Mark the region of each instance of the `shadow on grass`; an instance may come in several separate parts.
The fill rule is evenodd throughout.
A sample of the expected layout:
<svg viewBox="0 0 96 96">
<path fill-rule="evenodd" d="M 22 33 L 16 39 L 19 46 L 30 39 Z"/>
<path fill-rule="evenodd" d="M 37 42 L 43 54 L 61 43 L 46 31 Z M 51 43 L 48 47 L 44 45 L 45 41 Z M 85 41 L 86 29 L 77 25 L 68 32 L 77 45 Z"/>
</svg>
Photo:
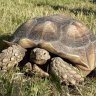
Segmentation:
<svg viewBox="0 0 96 96">
<path fill-rule="evenodd" d="M 66 10 L 67 8 L 68 7 L 57 5 L 52 5 L 43 3 L 39 3 L 35 5 L 40 6 L 50 6 L 52 9 L 57 10 L 61 9 Z"/>
<path fill-rule="evenodd" d="M 89 2 L 94 3 L 92 4 L 96 4 L 96 0 L 90 0 Z"/>
<path fill-rule="evenodd" d="M 96 76 L 96 68 L 87 76 L 90 77 L 95 78 Z"/>
<path fill-rule="evenodd" d="M 5 43 L 4 44 L 3 40 L 11 41 L 10 40 L 12 36 L 7 34 L 5 35 L 0 35 L 0 52 L 7 47 L 9 46 Z"/>
<path fill-rule="evenodd" d="M 56 5 L 51 5 L 47 3 L 46 4 L 44 3 L 39 3 L 35 5 L 40 6 L 49 6 L 53 9 L 56 10 L 60 10 L 58 9 L 62 10 L 60 9 L 67 10 L 68 10 L 76 15 L 79 13 L 83 13 L 83 15 L 88 15 L 92 14 L 96 15 L 96 11 L 91 8 L 87 9 L 88 8 L 75 8 L 71 9 L 66 6 Z"/>
<path fill-rule="evenodd" d="M 83 13 L 84 15 L 88 15 L 92 14 L 96 15 L 96 11 L 91 9 L 90 7 L 90 9 L 82 8 L 75 8 L 73 9 L 69 9 L 70 11 L 71 12 L 75 14 L 76 15 L 79 13 Z"/>
</svg>

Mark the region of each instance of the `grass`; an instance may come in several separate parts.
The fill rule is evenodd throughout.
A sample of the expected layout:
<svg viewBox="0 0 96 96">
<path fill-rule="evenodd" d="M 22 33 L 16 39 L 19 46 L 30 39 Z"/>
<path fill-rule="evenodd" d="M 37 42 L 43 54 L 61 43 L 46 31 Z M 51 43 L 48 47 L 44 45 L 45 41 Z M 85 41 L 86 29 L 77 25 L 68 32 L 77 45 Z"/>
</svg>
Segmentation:
<svg viewBox="0 0 96 96">
<path fill-rule="evenodd" d="M 91 0 L 0 0 L 0 50 L 4 49 L 6 46 L 3 42 L 2 40 L 4 39 L 6 40 L 10 40 L 11 36 L 18 26 L 27 20 L 34 17 L 39 16 L 45 16 L 53 14 L 65 14 L 73 17 L 81 21 L 89 27 L 94 33 L 95 35 L 96 29 L 96 4 L 91 2 Z M 73 87 L 64 86 L 59 86 L 59 88 L 58 87 L 56 81 L 54 84 L 53 82 L 50 78 L 46 78 L 44 79 L 36 77 L 32 78 L 28 77 L 17 76 L 17 80 L 15 77 L 16 73 L 13 71 L 14 72 L 9 72 L 5 74 L 0 72 L 0 96 L 96 96 L 96 77 L 87 77 L 84 83 L 80 85 Z M 58 90 L 61 87 L 62 91 Z"/>
</svg>

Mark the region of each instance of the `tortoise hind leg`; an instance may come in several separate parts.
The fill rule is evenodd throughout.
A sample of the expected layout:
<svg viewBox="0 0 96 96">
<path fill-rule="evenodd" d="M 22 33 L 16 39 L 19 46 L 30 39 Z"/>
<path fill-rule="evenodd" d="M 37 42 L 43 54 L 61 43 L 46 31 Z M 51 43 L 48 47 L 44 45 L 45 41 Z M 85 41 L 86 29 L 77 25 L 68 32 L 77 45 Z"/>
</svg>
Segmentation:
<svg viewBox="0 0 96 96">
<path fill-rule="evenodd" d="M 82 76 L 79 74 L 79 70 L 75 68 L 70 64 L 70 65 L 66 62 L 65 62 L 59 57 L 55 57 L 54 59 L 53 57 L 51 64 L 50 69 L 51 67 L 51 72 L 55 74 L 59 79 L 62 84 L 63 82 L 67 84 L 71 84 L 70 83 L 73 85 L 74 85 L 84 80 Z"/>
<path fill-rule="evenodd" d="M 16 44 L 17 45 L 13 45 L 2 51 L 2 53 L 0 55 L 0 69 L 2 70 L 6 70 L 4 71 L 8 70 L 13 67 L 17 64 L 19 63 L 17 62 L 20 62 L 23 58 L 25 55 L 26 49 L 22 48 L 21 46 Z"/>
</svg>

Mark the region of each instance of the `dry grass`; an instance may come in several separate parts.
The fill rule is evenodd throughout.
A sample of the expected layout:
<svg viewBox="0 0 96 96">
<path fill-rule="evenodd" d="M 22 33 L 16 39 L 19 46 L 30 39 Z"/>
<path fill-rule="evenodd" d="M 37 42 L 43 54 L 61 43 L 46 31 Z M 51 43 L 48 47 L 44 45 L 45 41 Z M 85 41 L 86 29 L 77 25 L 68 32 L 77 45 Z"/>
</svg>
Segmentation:
<svg viewBox="0 0 96 96">
<path fill-rule="evenodd" d="M 88 0 L 0 0 L 0 50 L 4 48 L 5 48 L 5 44 L 2 41 L 3 39 L 8 40 L 10 39 L 12 34 L 16 29 L 19 25 L 28 19 L 38 16 L 44 16 L 54 14 L 64 14 L 69 15 L 75 18 L 80 20 L 84 23 L 95 33 L 96 31 L 96 4 L 94 4 Z M 96 82 L 95 77 L 87 77 L 84 83 L 80 85 L 74 87 L 62 86 L 59 85 L 58 82 L 53 83 L 53 81 L 47 78 L 43 79 L 35 77 L 34 78 L 26 77 L 17 77 L 17 79 L 14 79 L 14 72 L 11 72 L 4 74 L 0 72 L 0 96 L 96 96 Z M 62 92 L 61 90 L 62 88 Z"/>
</svg>

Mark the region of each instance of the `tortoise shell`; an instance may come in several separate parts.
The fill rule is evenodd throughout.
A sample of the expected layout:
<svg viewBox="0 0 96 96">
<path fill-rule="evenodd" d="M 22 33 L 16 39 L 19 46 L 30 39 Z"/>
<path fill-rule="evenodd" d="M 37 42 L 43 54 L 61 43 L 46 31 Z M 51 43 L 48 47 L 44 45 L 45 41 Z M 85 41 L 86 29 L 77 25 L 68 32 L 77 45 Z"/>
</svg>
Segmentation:
<svg viewBox="0 0 96 96">
<path fill-rule="evenodd" d="M 27 48 L 36 47 L 40 47 L 45 49 L 52 53 L 57 55 L 63 58 L 67 59 L 72 62 L 74 62 L 76 66 L 85 70 L 93 70 L 93 69 L 96 64 L 95 65 L 96 59 L 94 58 L 96 58 L 95 54 L 96 48 L 96 40 L 95 35 L 91 32 L 89 28 L 88 28 L 83 24 L 79 21 L 67 16 L 59 15 L 51 15 L 53 16 L 38 17 L 31 19 L 33 20 L 28 20 L 28 21 L 24 23 L 18 28 L 17 29 L 14 34 L 14 37 L 12 41 L 13 42 L 20 44 L 22 47 Z"/>
</svg>

